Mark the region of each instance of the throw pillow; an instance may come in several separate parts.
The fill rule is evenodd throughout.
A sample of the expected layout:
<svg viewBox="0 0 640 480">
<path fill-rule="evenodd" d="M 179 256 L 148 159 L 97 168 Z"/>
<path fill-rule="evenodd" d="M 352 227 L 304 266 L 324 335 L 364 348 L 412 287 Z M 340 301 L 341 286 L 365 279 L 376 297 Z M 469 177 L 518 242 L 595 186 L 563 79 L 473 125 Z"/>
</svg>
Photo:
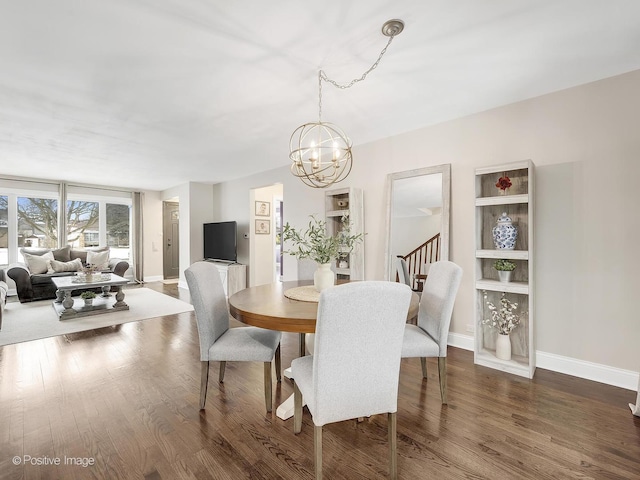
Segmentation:
<svg viewBox="0 0 640 480">
<path fill-rule="evenodd" d="M 87 255 L 88 251 L 99 252 L 109 251 L 110 247 L 106 246 L 107 247 L 91 247 L 84 249 L 70 249 L 70 260 L 74 260 L 76 258 L 80 258 L 83 264 L 87 265 Z"/>
<path fill-rule="evenodd" d="M 83 267 L 82 263 L 80 259 L 76 259 L 68 262 L 62 262 L 55 260 L 50 260 L 50 265 L 54 272 L 58 273 L 59 272 L 70 272 L 81 271 Z"/>
<path fill-rule="evenodd" d="M 109 270 L 109 250 L 105 251 L 99 252 L 89 250 L 87 253 L 87 265 L 91 265 L 94 266 L 95 270 Z"/>
<path fill-rule="evenodd" d="M 41 255 L 35 255 L 24 252 L 22 252 L 23 257 L 25 263 L 31 274 L 40 274 L 49 273 L 49 262 L 54 260 L 53 252 L 49 251 Z"/>
<path fill-rule="evenodd" d="M 32 255 L 38 255 L 40 256 L 48 252 L 52 253 L 55 260 L 63 262 L 67 262 L 71 260 L 70 255 L 71 246 L 67 246 L 62 248 L 54 250 L 47 248 L 24 247 L 19 250 L 23 255 L 26 253 Z"/>
<path fill-rule="evenodd" d="M 67 245 L 67 246 L 52 251 L 55 260 L 61 262 L 67 262 L 71 261 L 70 254 L 71 246 Z"/>
</svg>

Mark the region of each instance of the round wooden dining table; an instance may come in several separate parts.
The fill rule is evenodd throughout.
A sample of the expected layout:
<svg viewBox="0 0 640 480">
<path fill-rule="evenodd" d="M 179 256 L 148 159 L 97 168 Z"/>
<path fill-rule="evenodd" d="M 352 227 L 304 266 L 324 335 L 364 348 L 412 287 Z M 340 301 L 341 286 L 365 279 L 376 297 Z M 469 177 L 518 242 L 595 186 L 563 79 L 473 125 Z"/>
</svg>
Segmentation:
<svg viewBox="0 0 640 480">
<path fill-rule="evenodd" d="M 318 303 L 314 301 L 302 301 L 290 299 L 283 294 L 286 290 L 301 286 L 311 285 L 312 281 L 291 281 L 287 282 L 278 282 L 247 288 L 230 296 L 228 300 L 230 312 L 236 319 L 248 325 L 278 331 L 299 333 L 299 356 L 305 356 L 305 334 L 311 334 L 315 332 Z M 277 408 L 276 415 L 284 421 L 293 415 L 294 404 L 292 395 Z M 412 295 L 407 319 L 411 319 L 418 315 L 419 297 L 414 291 Z M 285 369 L 285 376 L 290 377 L 290 369 Z"/>
<path fill-rule="evenodd" d="M 230 313 L 238 320 L 248 325 L 279 331 L 301 333 L 314 333 L 315 331 L 318 302 L 295 300 L 285 297 L 284 292 L 289 289 L 300 286 L 311 285 L 312 281 L 290 281 L 288 282 L 278 282 L 247 288 L 236 293 L 229 297 L 229 303 Z M 419 297 L 415 292 L 412 296 L 407 319 L 411 319 L 417 315 L 419 302 Z"/>
</svg>

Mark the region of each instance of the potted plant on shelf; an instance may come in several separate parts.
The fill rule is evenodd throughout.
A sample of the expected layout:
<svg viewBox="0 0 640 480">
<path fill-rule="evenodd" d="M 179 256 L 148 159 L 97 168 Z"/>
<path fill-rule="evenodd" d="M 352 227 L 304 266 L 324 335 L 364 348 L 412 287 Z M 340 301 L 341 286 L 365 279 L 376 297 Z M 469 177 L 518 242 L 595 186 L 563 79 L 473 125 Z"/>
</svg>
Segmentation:
<svg viewBox="0 0 640 480">
<path fill-rule="evenodd" d="M 357 244 L 364 239 L 364 233 L 352 234 L 351 225 L 348 215 L 342 215 L 340 222 L 340 231 L 334 236 L 327 234 L 326 222 L 312 216 L 305 231 L 297 230 L 288 223 L 284 226 L 283 233 L 284 242 L 292 243 L 293 249 L 284 251 L 300 259 L 309 258 L 317 263 L 318 267 L 314 275 L 314 285 L 317 291 L 321 291 L 335 284 L 335 277 L 330 268 L 332 261 L 346 256 L 353 251 Z"/>
<path fill-rule="evenodd" d="M 498 330 L 498 335 L 496 341 L 496 357 L 503 360 L 511 360 L 511 350 L 510 333 L 520 324 L 521 320 L 518 314 L 514 313 L 518 306 L 518 303 L 512 302 L 506 297 L 506 293 L 502 291 L 499 307 L 495 306 L 492 302 L 487 299 L 487 293 L 485 290 L 483 294 L 485 302 L 491 314 L 491 318 L 482 320 L 482 324 Z"/>
<path fill-rule="evenodd" d="M 88 290 L 81 293 L 80 297 L 84 300 L 85 306 L 92 306 L 93 300 L 96 296 L 96 293 Z"/>
<path fill-rule="evenodd" d="M 493 266 L 498 272 L 500 282 L 510 282 L 513 270 L 516 268 L 516 263 L 512 261 L 505 259 L 499 259 L 494 262 Z"/>
</svg>

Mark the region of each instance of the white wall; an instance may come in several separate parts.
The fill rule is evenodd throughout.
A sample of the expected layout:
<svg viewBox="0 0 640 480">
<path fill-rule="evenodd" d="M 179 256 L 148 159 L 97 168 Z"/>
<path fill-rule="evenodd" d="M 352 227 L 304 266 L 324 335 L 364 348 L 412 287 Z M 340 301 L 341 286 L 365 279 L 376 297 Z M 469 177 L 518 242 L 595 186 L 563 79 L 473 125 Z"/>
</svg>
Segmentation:
<svg viewBox="0 0 640 480">
<path fill-rule="evenodd" d="M 451 260 L 461 265 L 465 272 L 457 300 L 451 329 L 454 334 L 466 335 L 465 326 L 474 323 L 474 169 L 481 166 L 530 159 L 536 164 L 536 271 L 537 351 L 632 372 L 638 372 L 640 360 L 637 347 L 640 329 L 633 297 L 640 289 L 637 272 L 640 262 L 637 244 L 640 237 L 640 190 L 636 186 L 640 173 L 640 136 L 636 133 L 640 120 L 640 70 L 622 75 L 359 146 L 354 149 L 354 167 L 351 174 L 339 187 L 356 186 L 364 189 L 366 242 L 365 267 L 367 279 L 382 279 L 384 267 L 385 211 L 385 178 L 388 173 L 447 163 L 452 164 Z M 221 214 L 248 219 L 246 205 L 248 189 L 268 183 L 283 182 L 286 221 L 304 222 L 308 213 L 322 213 L 323 192 L 306 187 L 289 173 L 288 166 L 214 187 Z M 285 260 L 285 278 L 295 278 L 295 260 Z"/>
<path fill-rule="evenodd" d="M 162 218 L 163 214 L 162 207 L 162 193 L 153 191 L 145 191 L 143 195 L 143 256 L 144 260 L 143 265 L 143 281 L 158 281 L 163 279 L 163 231 Z"/>
<path fill-rule="evenodd" d="M 212 185 L 191 182 L 189 185 L 189 206 L 188 210 L 189 214 L 188 218 L 189 224 L 189 243 L 190 247 L 189 256 L 189 263 L 184 266 L 181 261 L 180 267 L 181 273 L 193 263 L 204 259 L 204 250 L 203 225 L 214 221 L 213 216 L 213 189 Z M 183 218 L 181 214 L 180 223 L 182 227 Z"/>
</svg>

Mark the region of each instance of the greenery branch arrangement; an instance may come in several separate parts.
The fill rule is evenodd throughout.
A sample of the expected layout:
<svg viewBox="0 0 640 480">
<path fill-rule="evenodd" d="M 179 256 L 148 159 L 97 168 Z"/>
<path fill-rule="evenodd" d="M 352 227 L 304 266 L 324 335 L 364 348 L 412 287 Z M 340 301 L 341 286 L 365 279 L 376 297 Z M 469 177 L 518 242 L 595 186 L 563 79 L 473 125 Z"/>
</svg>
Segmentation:
<svg viewBox="0 0 640 480">
<path fill-rule="evenodd" d="M 327 235 L 326 221 L 318 219 L 312 215 L 306 230 L 298 230 L 292 227 L 288 223 L 283 227 L 283 241 L 292 244 L 293 249 L 284 252 L 301 259 L 308 258 L 320 264 L 326 264 L 337 258 L 344 258 L 353 251 L 357 244 L 363 241 L 364 233 L 353 234 L 351 230 L 352 227 L 347 214 L 341 216 L 341 229 L 335 236 Z"/>
<path fill-rule="evenodd" d="M 502 291 L 499 307 L 495 306 L 492 302 L 488 301 L 486 291 L 483 291 L 484 300 L 491 314 L 491 318 L 482 320 L 482 325 L 487 325 L 492 328 L 496 328 L 501 335 L 509 335 L 520 323 L 520 316 L 513 312 L 518 308 L 518 303 L 512 302 L 506 297 L 506 293 Z"/>
<path fill-rule="evenodd" d="M 496 270 L 501 271 L 513 271 L 516 267 L 516 263 L 512 261 L 504 259 L 499 259 L 494 262 L 493 266 Z"/>
<path fill-rule="evenodd" d="M 83 291 L 80 296 L 83 299 L 92 299 L 96 297 L 96 293 L 92 291 L 86 290 L 88 291 Z"/>
</svg>

